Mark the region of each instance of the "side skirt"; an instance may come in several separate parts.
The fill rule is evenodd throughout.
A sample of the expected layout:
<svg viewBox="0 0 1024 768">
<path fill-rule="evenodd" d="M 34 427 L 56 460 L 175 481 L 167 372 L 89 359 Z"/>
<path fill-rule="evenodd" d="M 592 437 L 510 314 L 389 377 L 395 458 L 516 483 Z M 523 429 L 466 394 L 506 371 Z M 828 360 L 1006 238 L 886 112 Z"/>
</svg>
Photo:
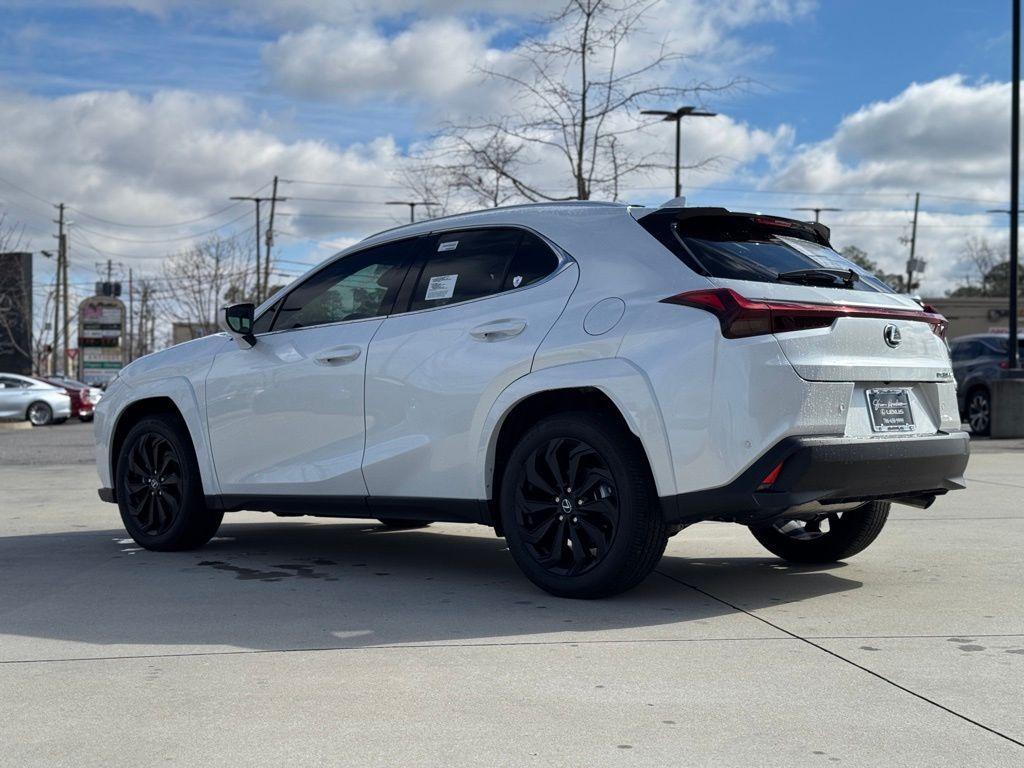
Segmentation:
<svg viewBox="0 0 1024 768">
<path fill-rule="evenodd" d="M 282 516 L 310 516 L 344 518 L 390 518 L 442 522 L 476 523 L 489 526 L 493 524 L 487 502 L 483 500 L 403 497 L 252 495 L 206 495 L 205 500 L 208 509 L 227 511 L 269 511 Z"/>
</svg>

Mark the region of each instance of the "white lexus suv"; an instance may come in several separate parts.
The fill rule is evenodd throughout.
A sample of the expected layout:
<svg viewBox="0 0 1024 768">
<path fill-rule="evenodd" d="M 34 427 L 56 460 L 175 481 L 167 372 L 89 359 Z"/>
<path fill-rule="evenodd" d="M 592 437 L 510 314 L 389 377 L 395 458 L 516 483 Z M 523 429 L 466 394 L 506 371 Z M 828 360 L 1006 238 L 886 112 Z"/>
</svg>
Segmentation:
<svg viewBox="0 0 1024 768">
<path fill-rule="evenodd" d="M 374 235 L 320 265 L 258 307 L 246 303 L 223 309 L 224 331 L 134 361 L 110 386 L 95 415 L 101 498 L 118 504 L 125 527 L 139 545 L 156 551 L 202 546 L 215 534 L 226 510 L 265 510 L 284 516 L 373 517 L 390 526 L 420 526 L 436 520 L 493 526 L 528 579 L 557 596 L 598 597 L 626 590 L 643 580 L 656 565 L 670 536 L 700 520 L 745 524 L 767 549 L 788 561 L 824 562 L 847 558 L 868 546 L 881 531 L 892 501 L 926 508 L 937 495 L 961 488 L 970 445 L 960 423 L 943 318 L 891 289 L 832 250 L 825 226 L 715 208 L 576 203 L 499 208 L 414 224 Z"/>
</svg>

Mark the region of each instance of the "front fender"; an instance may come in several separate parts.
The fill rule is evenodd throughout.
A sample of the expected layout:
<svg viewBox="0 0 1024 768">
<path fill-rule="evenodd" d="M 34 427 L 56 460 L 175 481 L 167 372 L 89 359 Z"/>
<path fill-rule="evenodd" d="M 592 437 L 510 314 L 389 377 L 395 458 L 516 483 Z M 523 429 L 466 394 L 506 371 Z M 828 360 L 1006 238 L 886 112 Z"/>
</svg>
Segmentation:
<svg viewBox="0 0 1024 768">
<path fill-rule="evenodd" d="M 478 464 L 481 468 L 477 486 L 478 498 L 493 499 L 492 483 L 498 437 L 505 420 L 516 405 L 532 395 L 547 391 L 578 388 L 584 386 L 597 389 L 607 396 L 618 409 L 630 430 L 639 438 L 647 456 L 659 496 L 669 496 L 677 493 L 670 449 L 662 418 L 650 384 L 644 374 L 629 361 L 619 358 L 606 358 L 551 367 L 532 372 L 510 384 L 496 399 L 483 423 L 478 450 Z"/>
<path fill-rule="evenodd" d="M 184 420 L 194 447 L 205 495 L 219 494 L 219 486 L 205 427 L 205 414 L 190 380 L 184 376 L 174 376 L 157 380 L 138 382 L 121 382 L 117 389 L 102 398 L 96 410 L 95 431 L 97 446 L 97 466 L 102 487 L 113 488 L 113 469 L 116 458 L 113 454 L 113 437 L 125 412 L 130 406 L 148 399 L 166 398 L 171 400 Z"/>
</svg>

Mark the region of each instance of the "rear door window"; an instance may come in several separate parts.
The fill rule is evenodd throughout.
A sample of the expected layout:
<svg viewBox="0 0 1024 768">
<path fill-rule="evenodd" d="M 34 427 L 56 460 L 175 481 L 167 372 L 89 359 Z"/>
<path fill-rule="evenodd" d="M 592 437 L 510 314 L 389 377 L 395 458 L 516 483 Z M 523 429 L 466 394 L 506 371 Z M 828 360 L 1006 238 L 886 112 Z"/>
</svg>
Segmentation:
<svg viewBox="0 0 1024 768">
<path fill-rule="evenodd" d="M 495 294 L 504 291 L 508 272 L 524 234 L 523 230 L 509 229 L 480 229 L 440 234 L 429 246 L 427 256 L 413 291 L 410 310 L 438 307 Z M 521 275 L 521 285 L 527 275 Z"/>
<path fill-rule="evenodd" d="M 890 293 L 892 289 L 876 277 L 833 250 L 818 230 L 807 223 L 767 216 L 721 213 L 672 217 L 654 213 L 640 219 L 639 223 L 679 258 L 700 274 L 728 279 L 767 282 L 782 282 Z M 845 278 L 839 273 L 848 274 L 852 269 L 857 279 Z"/>
</svg>

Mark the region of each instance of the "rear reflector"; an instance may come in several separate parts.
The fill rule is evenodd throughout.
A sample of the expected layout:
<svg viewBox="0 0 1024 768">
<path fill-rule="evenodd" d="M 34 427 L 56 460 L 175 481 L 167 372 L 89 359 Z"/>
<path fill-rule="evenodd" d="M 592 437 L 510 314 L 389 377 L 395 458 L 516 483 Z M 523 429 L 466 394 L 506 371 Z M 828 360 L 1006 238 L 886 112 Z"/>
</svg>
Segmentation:
<svg viewBox="0 0 1024 768">
<path fill-rule="evenodd" d="M 757 491 L 766 490 L 772 487 L 776 481 L 781 470 L 784 462 L 779 462 L 762 480 L 758 486 Z"/>
<path fill-rule="evenodd" d="M 938 313 L 918 310 L 762 300 L 751 300 L 729 289 L 710 289 L 685 292 L 660 300 L 665 303 L 698 308 L 714 314 L 719 320 L 725 338 L 738 338 L 768 334 L 829 327 L 837 318 L 850 317 L 902 320 L 928 323 L 937 336 L 944 338 L 947 325 L 946 319 Z"/>
</svg>

